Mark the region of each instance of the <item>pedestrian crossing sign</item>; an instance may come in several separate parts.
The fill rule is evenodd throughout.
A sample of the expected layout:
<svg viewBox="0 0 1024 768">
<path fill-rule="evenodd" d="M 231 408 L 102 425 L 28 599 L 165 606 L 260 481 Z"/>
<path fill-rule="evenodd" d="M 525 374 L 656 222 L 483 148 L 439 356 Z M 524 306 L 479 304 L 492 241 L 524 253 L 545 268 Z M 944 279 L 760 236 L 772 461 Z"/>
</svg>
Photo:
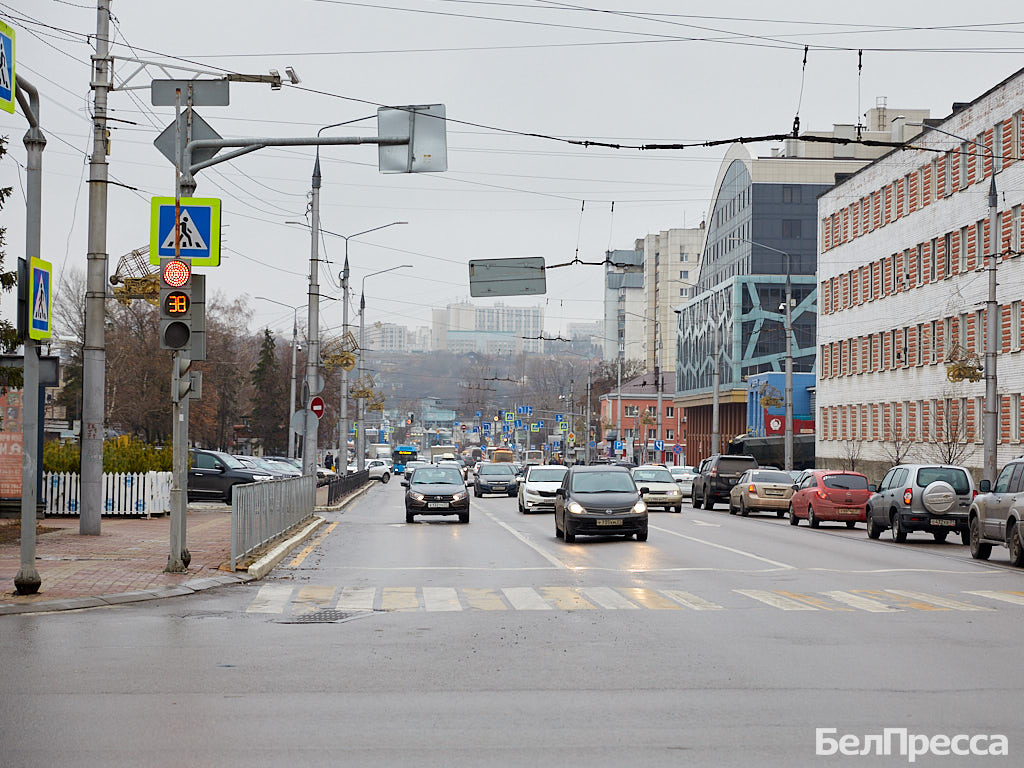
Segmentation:
<svg viewBox="0 0 1024 768">
<path fill-rule="evenodd" d="M 177 217 L 177 239 L 175 226 L 176 218 L 176 202 L 174 197 L 153 197 L 151 203 L 151 221 L 150 264 L 158 266 L 162 257 L 172 257 L 177 255 L 190 258 L 192 267 L 202 266 L 215 267 L 220 265 L 221 201 L 215 198 L 180 198 L 180 212 Z M 175 246 L 176 238 L 180 253 L 176 253 Z"/>
<path fill-rule="evenodd" d="M 15 30 L 0 20 L 0 109 L 13 114 L 15 110 L 16 93 L 15 72 Z"/>
<path fill-rule="evenodd" d="M 44 340 L 52 337 L 52 264 L 37 258 L 31 258 L 29 273 L 29 338 L 37 340 Z"/>
</svg>

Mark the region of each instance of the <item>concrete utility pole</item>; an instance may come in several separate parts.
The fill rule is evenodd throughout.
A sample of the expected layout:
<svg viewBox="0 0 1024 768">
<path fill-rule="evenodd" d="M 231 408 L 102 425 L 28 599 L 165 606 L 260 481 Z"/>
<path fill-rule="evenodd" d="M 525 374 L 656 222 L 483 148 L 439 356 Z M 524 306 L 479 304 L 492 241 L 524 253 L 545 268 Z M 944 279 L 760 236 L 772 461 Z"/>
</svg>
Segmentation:
<svg viewBox="0 0 1024 768">
<path fill-rule="evenodd" d="M 663 440 L 663 393 L 661 363 L 661 352 L 660 323 L 656 318 L 654 322 L 655 332 L 655 364 L 654 369 L 655 373 L 657 398 L 656 433 L 656 441 Z M 664 450 L 656 450 L 657 462 L 664 463 Z"/>
<path fill-rule="evenodd" d="M 81 452 L 81 506 L 79 532 L 83 535 L 100 535 L 103 499 L 102 474 L 103 442 L 105 435 L 104 405 L 105 395 L 105 299 L 107 288 L 107 259 L 106 246 L 108 177 L 107 148 L 107 98 L 111 83 L 112 62 L 109 52 L 110 0 L 97 0 L 97 18 L 96 53 L 92 58 L 92 88 L 94 92 L 93 121 L 93 143 L 90 161 L 89 190 L 89 218 L 83 361 L 83 397 L 80 442 Z"/>
<path fill-rule="evenodd" d="M 787 271 L 785 293 L 785 394 L 784 470 L 789 471 L 793 470 L 794 456 L 793 403 L 793 364 L 792 341 L 792 291 L 791 286 L 789 257 L 787 254 Z"/>
<path fill-rule="evenodd" d="M 621 389 L 622 383 L 623 345 L 620 343 L 617 364 L 617 413 L 616 428 L 617 440 L 623 443 L 623 458 L 625 454 L 625 444 L 622 429 L 622 417 L 623 413 L 622 404 L 622 394 Z"/>
<path fill-rule="evenodd" d="M 586 433 L 585 463 L 589 465 L 591 462 L 591 428 L 592 406 L 591 402 L 592 380 L 592 367 L 588 365 L 587 396 Z"/>
<path fill-rule="evenodd" d="M 318 419 L 312 418 L 307 412 L 310 399 L 313 395 L 319 394 L 321 377 L 319 371 L 320 354 L 319 349 L 319 285 L 318 281 L 319 203 L 321 180 L 319 161 L 317 156 L 312 177 L 311 216 L 311 243 L 307 314 L 308 341 L 305 383 L 302 395 L 302 408 L 305 416 L 303 434 L 302 469 L 303 475 L 316 475 L 318 439 Z"/>
<path fill-rule="evenodd" d="M 40 425 L 38 420 L 39 404 L 39 354 L 37 341 L 27 336 L 34 307 L 29 306 L 24 346 L 22 415 L 23 426 L 20 568 L 14 580 L 16 594 L 36 594 L 41 586 L 41 578 L 35 565 L 36 543 L 37 487 L 38 465 L 42 458 L 36 454 Z M 27 152 L 26 175 L 26 227 L 25 246 L 26 278 L 32 282 L 32 259 L 41 257 L 41 166 L 46 140 L 39 126 L 39 112 L 40 102 L 37 90 L 20 75 L 16 84 L 16 97 L 30 125 L 23 141 Z M 26 286 L 19 286 L 19 290 L 27 291 Z M 52 312 L 49 320 L 52 326 Z"/>
<path fill-rule="evenodd" d="M 710 454 L 713 455 L 719 453 L 720 443 L 720 426 L 719 422 L 720 398 L 720 359 L 719 361 L 721 340 L 720 329 L 715 328 L 715 346 L 713 358 L 713 372 L 712 376 L 713 394 L 712 429 Z"/>
<path fill-rule="evenodd" d="M 339 451 L 339 465 L 344 467 L 346 474 L 348 467 L 348 437 L 350 429 L 349 404 L 349 393 L 350 389 L 349 372 L 344 366 L 341 373 L 340 400 Z M 343 298 L 343 320 L 342 331 L 343 339 L 349 332 L 349 300 L 350 270 L 348 252 L 348 238 L 345 238 L 345 256 L 343 269 L 340 276 Z"/>
</svg>

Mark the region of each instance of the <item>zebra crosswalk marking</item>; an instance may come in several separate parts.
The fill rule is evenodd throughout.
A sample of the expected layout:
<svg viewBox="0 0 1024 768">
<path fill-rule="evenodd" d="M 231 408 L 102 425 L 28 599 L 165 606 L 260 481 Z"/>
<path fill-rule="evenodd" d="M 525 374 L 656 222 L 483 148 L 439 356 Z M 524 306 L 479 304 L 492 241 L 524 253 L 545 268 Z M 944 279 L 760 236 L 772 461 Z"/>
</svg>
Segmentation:
<svg viewBox="0 0 1024 768">
<path fill-rule="evenodd" d="M 245 612 L 259 613 L 278 614 L 283 611 L 292 593 L 292 587 L 280 585 L 264 585 L 259 590 L 256 596 L 248 606 Z"/>
<path fill-rule="evenodd" d="M 427 611 L 461 611 L 462 607 L 459 601 L 458 594 L 454 588 L 442 587 L 423 587 L 423 593 L 424 609 Z"/>
<path fill-rule="evenodd" d="M 891 607 L 879 601 L 848 592 L 840 591 L 830 591 L 821 593 L 822 594 L 837 602 L 850 606 L 851 608 L 878 613 L 888 613 L 903 612 L 903 609 Z"/>
<path fill-rule="evenodd" d="M 881 601 L 885 604 L 891 607 L 900 606 L 913 610 L 924 611 L 944 611 L 950 609 L 947 607 L 941 607 L 934 604 L 917 600 L 912 600 L 891 591 L 877 590 L 850 590 L 854 593 L 860 595 L 868 595 Z"/>
<path fill-rule="evenodd" d="M 596 607 L 584 599 L 576 589 L 568 587 L 541 587 L 540 592 L 545 598 L 553 603 L 556 608 L 564 610 L 590 610 Z"/>
<path fill-rule="evenodd" d="M 402 611 L 417 610 L 419 607 L 419 601 L 417 596 L 415 587 L 387 587 L 382 589 L 381 609 L 388 611 Z"/>
<path fill-rule="evenodd" d="M 688 592 L 675 590 L 661 590 L 661 592 L 684 607 L 699 611 L 710 610 L 723 610 L 723 606 L 710 602 Z"/>
<path fill-rule="evenodd" d="M 508 607 L 501 598 L 496 589 L 488 588 L 463 588 L 462 592 L 469 607 L 477 610 L 498 611 L 503 611 L 508 609 Z"/>
<path fill-rule="evenodd" d="M 825 600 L 811 595 L 786 591 L 776 591 L 776 594 L 801 602 L 822 610 L 843 612 L 853 610 L 845 606 L 836 606 Z"/>
<path fill-rule="evenodd" d="M 963 602 L 940 596 L 921 592 L 905 590 L 887 590 L 890 592 L 903 597 L 925 601 L 938 606 L 953 610 L 964 611 L 991 611 L 995 609 Z"/>
<path fill-rule="evenodd" d="M 309 586 L 300 588 L 294 602 L 297 606 L 295 613 L 302 614 L 309 613 L 327 608 L 333 598 L 335 590 L 333 586 Z"/>
<path fill-rule="evenodd" d="M 808 604 L 782 595 L 777 593 L 765 590 L 732 590 L 735 592 L 779 609 L 789 611 L 816 611 L 820 609 Z"/>
<path fill-rule="evenodd" d="M 505 588 L 501 590 L 514 609 L 519 610 L 551 610 L 552 606 L 545 601 L 533 588 Z"/>
<path fill-rule="evenodd" d="M 1024 605 L 1024 592 L 1010 591 L 1001 591 L 979 590 L 977 591 L 970 591 L 966 593 L 1018 605 Z"/>
<path fill-rule="evenodd" d="M 349 610 L 372 611 L 374 607 L 374 600 L 376 592 L 376 587 L 347 587 L 342 589 L 339 598 L 335 607 L 340 610 Z"/>
<path fill-rule="evenodd" d="M 614 589 L 607 587 L 596 587 L 592 588 L 582 588 L 580 591 L 587 599 L 606 609 L 639 609 L 641 607 L 631 602 Z"/>
<path fill-rule="evenodd" d="M 653 590 L 642 588 L 624 588 L 618 591 L 623 593 L 631 600 L 639 604 L 644 608 L 651 610 L 683 610 L 680 605 L 662 596 Z"/>
</svg>

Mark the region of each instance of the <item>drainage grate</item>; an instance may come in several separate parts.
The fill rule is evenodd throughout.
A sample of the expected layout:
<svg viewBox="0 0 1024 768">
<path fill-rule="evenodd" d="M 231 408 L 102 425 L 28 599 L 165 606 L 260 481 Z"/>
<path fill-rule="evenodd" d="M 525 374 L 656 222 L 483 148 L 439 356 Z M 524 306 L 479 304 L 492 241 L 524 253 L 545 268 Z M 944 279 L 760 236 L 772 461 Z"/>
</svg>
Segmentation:
<svg viewBox="0 0 1024 768">
<path fill-rule="evenodd" d="M 341 622 L 361 617 L 372 615 L 372 612 L 360 611 L 346 611 L 331 609 L 326 609 L 298 616 L 295 616 L 276 623 L 293 624 L 332 623 Z"/>
</svg>

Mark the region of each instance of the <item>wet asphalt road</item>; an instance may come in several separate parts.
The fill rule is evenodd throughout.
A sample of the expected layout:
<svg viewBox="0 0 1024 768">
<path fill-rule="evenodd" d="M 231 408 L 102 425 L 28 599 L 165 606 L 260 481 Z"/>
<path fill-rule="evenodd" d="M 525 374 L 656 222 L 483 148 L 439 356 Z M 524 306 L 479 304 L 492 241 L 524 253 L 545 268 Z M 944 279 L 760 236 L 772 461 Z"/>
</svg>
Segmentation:
<svg viewBox="0 0 1024 768">
<path fill-rule="evenodd" d="M 317 538 L 261 581 L 186 597 L 62 614 L 0 616 L 2 712 L 0 716 L 0 764 L 7 766 L 213 765 L 280 766 L 793 766 L 833 764 L 838 758 L 814 757 L 815 727 L 861 736 L 903 726 L 918 734 L 1007 734 L 1010 757 L 919 757 L 916 765 L 1019 765 L 1024 753 L 1024 727 L 1020 720 L 1024 571 L 1008 566 L 1004 549 L 978 564 L 959 543 L 938 544 L 918 533 L 905 545 L 867 540 L 863 527 L 793 528 L 773 515 L 744 518 L 684 507 L 683 514 L 652 512 L 650 541 L 581 538 L 569 546 L 555 538 L 551 514 L 521 515 L 511 497 L 473 499 L 470 525 L 439 517 L 405 525 L 401 488 L 395 483 L 375 487 L 344 513 L 331 513 Z M 844 758 L 852 765 L 905 765 L 908 759 L 898 756 Z"/>
</svg>

